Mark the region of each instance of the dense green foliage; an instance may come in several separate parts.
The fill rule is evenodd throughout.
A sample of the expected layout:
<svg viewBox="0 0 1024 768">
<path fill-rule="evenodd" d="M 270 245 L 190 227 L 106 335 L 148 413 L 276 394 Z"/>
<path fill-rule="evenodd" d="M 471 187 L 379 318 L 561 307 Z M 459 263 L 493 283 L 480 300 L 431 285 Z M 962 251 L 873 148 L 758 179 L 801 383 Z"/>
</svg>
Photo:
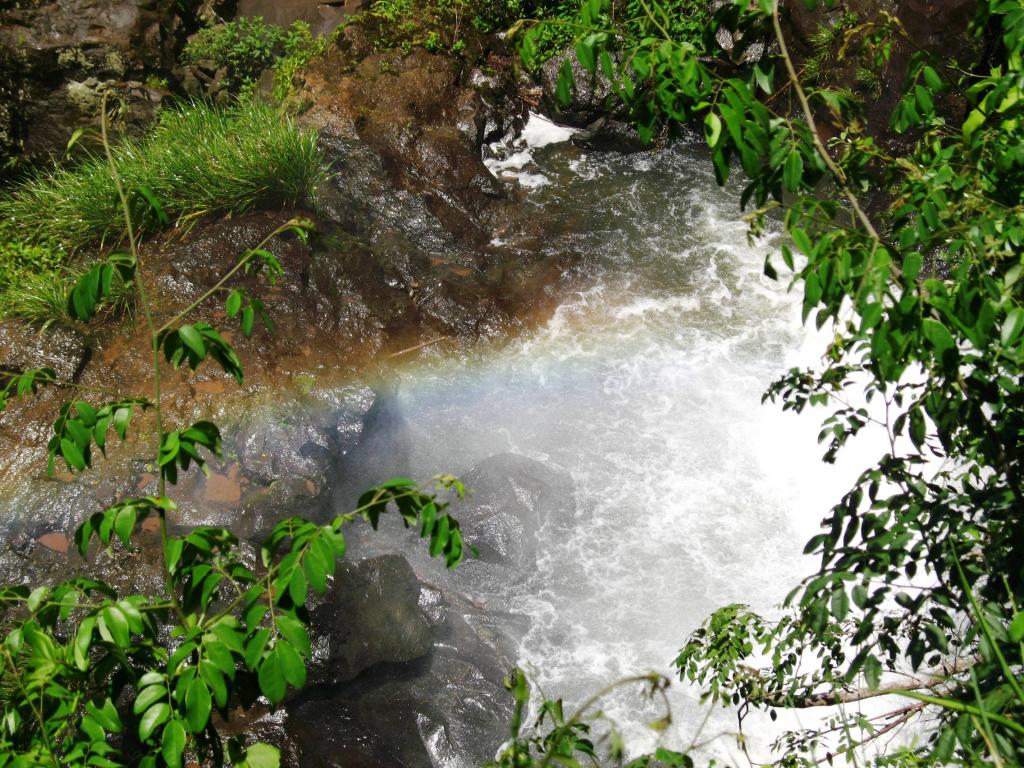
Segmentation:
<svg viewBox="0 0 1024 768">
<path fill-rule="evenodd" d="M 314 58 L 325 54 L 332 43 L 332 37 L 317 38 L 313 36 L 308 23 L 297 21 L 287 28 L 265 23 L 261 17 L 241 17 L 236 20 L 203 29 L 190 39 L 182 53 L 182 61 L 191 64 L 210 62 L 216 68 L 226 67 L 228 75 L 228 86 L 234 90 L 247 91 L 253 88 L 264 70 L 271 69 L 274 74 L 274 97 L 281 102 L 290 95 L 296 73 Z"/>
<path fill-rule="evenodd" d="M 720 183 L 740 167 L 748 180 L 741 199 L 757 235 L 772 211 L 781 211 L 790 242 L 764 266 L 773 279 L 785 265 L 802 291 L 804 317 L 834 332 L 820 366 L 788 372 L 765 396 L 797 412 L 814 405 L 830 408 L 821 436 L 829 462 L 862 430 L 881 429 L 889 448 L 833 509 L 806 550 L 820 556 L 820 569 L 790 594 L 783 620 L 771 623 L 739 606 L 724 607 L 690 638 L 676 662 L 683 678 L 704 686 L 710 699 L 745 710 L 858 702 L 887 692 L 906 698 L 877 718 L 851 714 L 829 727 L 782 734 L 779 763 L 812 764 L 838 752 L 850 756 L 903 723 L 929 722 L 927 743 L 881 754 L 878 761 L 912 764 L 1024 763 L 1024 645 L 1024 538 L 1024 389 L 1024 127 L 1022 116 L 1024 5 L 1016 0 L 980 1 L 971 32 L 990 56 L 974 74 L 957 62 L 917 50 L 890 125 L 870 125 L 861 103 L 819 71 L 804 81 L 788 52 L 777 2 L 738 0 L 719 9 L 714 25 L 740 34 L 734 62 L 751 43 L 775 39 L 777 53 L 722 70 L 696 57 L 696 47 L 664 25 L 659 1 L 642 4 L 650 25 L 644 38 L 610 22 L 610 3 L 589 0 L 576 20 L 577 56 L 586 69 L 608 75 L 646 138 L 664 125 L 702 125 Z M 818 57 L 841 35 L 837 56 L 852 58 L 879 81 L 894 46 L 906 35 L 895 18 L 847 19 L 818 43 Z M 868 214 L 861 197 L 868 189 L 885 189 L 887 197 Z M 536 50 L 541 32 L 529 30 L 522 44 L 527 58 Z M 558 92 L 567 99 L 573 86 L 571 70 L 564 68 Z M 903 138 L 887 146 L 874 139 L 891 129 Z M 819 136 L 818 119 L 831 123 L 829 145 Z"/>
<path fill-rule="evenodd" d="M 259 206 L 300 205 L 312 202 L 323 173 L 313 132 L 299 128 L 268 105 L 248 101 L 223 110 L 199 102 L 163 112 L 152 129 L 142 140 L 126 139 L 112 148 L 113 163 L 128 189 L 134 190 L 130 205 L 139 232 L 152 232 L 169 223 L 184 225 L 206 214 L 239 213 Z M 116 196 L 111 194 L 113 182 L 110 166 L 102 156 L 89 154 L 74 166 L 54 168 L 19 184 L 0 201 L 0 215 L 13 235 L 27 243 L 55 244 L 71 255 L 96 244 L 115 245 L 126 238 L 126 226 Z M 160 199 L 167 220 L 157 219 L 149 200 Z"/>
<path fill-rule="evenodd" d="M 364 493 L 356 510 L 322 525 L 293 517 L 277 523 L 263 542 L 255 565 L 242 556 L 237 538 L 227 528 L 203 527 L 172 536 L 176 506 L 167 491 L 192 464 L 207 473 L 210 460 L 224 457 L 219 427 L 206 420 L 177 426 L 166 423 L 160 392 L 160 353 L 174 368 L 214 363 L 241 383 L 244 374 L 237 354 L 215 327 L 190 319 L 197 309 L 226 292 L 224 311 L 249 336 L 263 305 L 231 281 L 241 273 L 261 274 L 272 283 L 282 271 L 269 246 L 274 239 L 290 234 L 305 238 L 309 223 L 293 219 L 250 250 L 209 290 L 158 328 L 154 323 L 141 275 L 130 197 L 122 186 L 115 153 L 109 151 L 110 177 L 128 232 L 128 250 L 111 254 L 85 272 L 69 293 L 66 310 L 78 321 L 89 322 L 119 282 L 135 286 L 153 354 L 154 397 L 96 391 L 59 380 L 50 368 L 3 375 L 0 409 L 12 398 L 30 396 L 41 386 L 71 387 L 77 398 L 62 406 L 48 448 L 51 474 L 60 460 L 74 473 L 90 467 L 97 452 L 105 452 L 111 431 L 123 441 L 141 410 L 155 413 L 153 464 L 160 473 L 156 495 L 123 499 L 84 520 L 74 536 L 77 549 L 86 558 L 97 544 L 128 558 L 139 526 L 148 518 L 157 518 L 164 587 L 160 594 L 121 594 L 96 578 L 78 577 L 55 585 L 0 588 L 4 633 L 0 654 L 0 766 L 181 766 L 189 760 L 254 768 L 277 768 L 280 753 L 273 745 L 222 741 L 210 719 L 218 712 L 225 720 L 236 707 L 250 708 L 260 693 L 275 705 L 307 681 L 306 660 L 311 652 L 306 603 L 325 590 L 346 545 L 342 528 L 360 517 L 373 525 L 392 507 L 430 543 L 430 551 L 454 568 L 464 555 L 458 523 L 445 513 L 446 503 L 398 478 Z M 159 201 L 150 193 L 144 196 L 158 219 L 166 218 Z M 439 478 L 439 486 L 462 494 L 462 487 L 452 478 Z"/>
</svg>

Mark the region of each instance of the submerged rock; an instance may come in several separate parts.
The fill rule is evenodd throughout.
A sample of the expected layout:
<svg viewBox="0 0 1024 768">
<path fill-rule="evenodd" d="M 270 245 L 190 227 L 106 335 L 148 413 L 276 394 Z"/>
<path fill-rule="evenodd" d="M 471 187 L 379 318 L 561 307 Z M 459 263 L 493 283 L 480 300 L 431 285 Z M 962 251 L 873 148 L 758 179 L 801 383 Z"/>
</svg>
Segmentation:
<svg viewBox="0 0 1024 768">
<path fill-rule="evenodd" d="M 494 456 L 478 464 L 462 478 L 467 488 L 471 489 L 470 503 L 459 506 L 457 515 L 466 540 L 478 549 L 482 561 L 511 566 L 524 573 L 535 568 L 539 531 L 551 522 L 566 524 L 575 516 L 574 484 L 571 477 L 540 462 L 517 454 L 506 453 Z"/>
</svg>

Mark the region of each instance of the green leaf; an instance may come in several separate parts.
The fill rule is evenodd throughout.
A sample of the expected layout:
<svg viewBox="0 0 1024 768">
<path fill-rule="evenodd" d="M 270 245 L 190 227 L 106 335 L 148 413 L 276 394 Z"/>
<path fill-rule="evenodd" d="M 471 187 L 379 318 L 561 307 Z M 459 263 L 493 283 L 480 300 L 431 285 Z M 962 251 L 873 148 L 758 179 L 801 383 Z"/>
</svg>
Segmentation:
<svg viewBox="0 0 1024 768">
<path fill-rule="evenodd" d="M 874 690 L 878 688 L 880 682 L 882 670 L 881 662 L 873 655 L 869 655 L 865 660 L 864 665 L 864 673 L 866 681 L 870 689 Z"/>
<path fill-rule="evenodd" d="M 186 324 L 180 327 L 177 332 L 183 344 L 193 352 L 199 359 L 203 359 L 206 355 L 206 346 L 201 335 L 194 326 Z"/>
<path fill-rule="evenodd" d="M 985 114 L 978 109 L 972 110 L 963 124 L 962 130 L 964 141 L 969 143 L 975 131 L 985 122 L 986 118 Z"/>
<path fill-rule="evenodd" d="M 103 627 L 105 626 L 114 642 L 121 648 L 128 648 L 130 645 L 130 636 L 128 620 L 118 605 L 108 605 L 99 615 L 99 620 L 102 632 Z"/>
<path fill-rule="evenodd" d="M 73 650 L 73 657 L 76 667 L 83 672 L 87 670 L 90 662 L 88 653 L 92 642 L 93 632 L 96 622 L 96 616 L 87 616 L 79 625 L 76 631 Z"/>
<path fill-rule="evenodd" d="M 180 720 L 175 719 L 165 727 L 162 736 L 161 754 L 168 768 L 180 768 L 182 761 L 182 757 L 187 737 L 185 729 Z"/>
<path fill-rule="evenodd" d="M 1001 331 L 1001 341 L 1003 346 L 1009 347 L 1015 342 L 1024 330 L 1024 308 L 1019 307 L 1015 307 L 1009 311 L 1003 323 Z"/>
<path fill-rule="evenodd" d="M 242 300 L 242 295 L 240 291 L 236 289 L 231 291 L 225 303 L 225 309 L 226 313 L 229 318 L 234 318 L 238 313 L 241 308 Z"/>
<path fill-rule="evenodd" d="M 560 68 L 556 83 L 555 95 L 560 105 L 564 108 L 569 106 L 572 102 L 572 96 L 574 80 L 571 62 L 567 59 Z"/>
<path fill-rule="evenodd" d="M 194 733 L 201 733 L 208 721 L 212 706 L 211 695 L 205 683 L 200 678 L 194 678 L 188 687 L 185 699 L 189 729 Z"/>
<path fill-rule="evenodd" d="M 291 616 L 285 614 L 277 617 L 277 621 L 278 629 L 282 637 L 303 656 L 309 656 L 311 652 L 311 645 L 308 633 L 304 626 L 296 619 Z"/>
<path fill-rule="evenodd" d="M 307 592 L 308 587 L 306 577 L 301 567 L 296 567 L 294 570 L 288 586 L 290 596 L 293 603 L 298 606 L 304 605 L 306 600 Z"/>
<path fill-rule="evenodd" d="M 132 413 L 132 406 L 124 406 L 114 410 L 112 419 L 115 430 L 122 440 L 126 439 L 127 430 Z"/>
<path fill-rule="evenodd" d="M 252 638 L 247 642 L 244 658 L 246 664 L 249 669 L 255 670 L 260 662 L 262 656 L 270 637 L 270 633 L 269 629 L 264 628 L 255 632 Z"/>
<path fill-rule="evenodd" d="M 783 175 L 784 185 L 788 191 L 794 192 L 799 189 L 804 169 L 802 155 L 795 147 L 787 156 L 784 165 Z"/>
<path fill-rule="evenodd" d="M 931 344 L 940 355 L 945 351 L 954 347 L 955 342 L 949 330 L 941 323 L 931 318 L 927 318 L 922 321 L 922 330 L 925 336 Z"/>
<path fill-rule="evenodd" d="M 704 123 L 705 129 L 705 134 L 708 146 L 712 149 L 717 148 L 719 142 L 722 134 L 722 124 L 718 115 L 713 112 L 709 112 L 705 117 Z"/>
<path fill-rule="evenodd" d="M 169 704 L 164 700 L 155 704 L 144 712 L 140 720 L 138 729 L 139 737 L 142 741 L 146 741 L 160 725 L 167 721 L 171 712 Z"/>
<path fill-rule="evenodd" d="M 576 42 L 575 47 L 576 56 L 582 66 L 589 72 L 594 73 L 596 70 L 596 56 L 593 44 L 588 44 L 584 38 Z"/>
<path fill-rule="evenodd" d="M 114 530 L 126 548 L 130 546 L 130 539 L 135 527 L 137 516 L 136 508 L 132 505 L 126 505 L 116 513 L 114 525 Z"/>
<path fill-rule="evenodd" d="M 800 228 L 791 228 L 790 233 L 794 243 L 801 252 L 810 257 L 814 252 L 813 246 L 810 239 L 805 231 Z"/>
<path fill-rule="evenodd" d="M 241 317 L 240 324 L 243 335 L 247 337 L 251 336 L 253 330 L 255 318 L 255 310 L 251 304 L 243 309 Z"/>
<path fill-rule="evenodd" d="M 261 692 L 274 704 L 278 704 L 283 700 L 287 686 L 283 667 L 279 652 L 280 645 L 278 645 L 265 657 L 258 671 L 258 681 Z"/>
<path fill-rule="evenodd" d="M 280 641 L 274 650 L 279 655 L 282 671 L 286 682 L 296 688 L 301 688 L 306 684 L 307 672 L 304 660 L 292 645 L 286 641 Z"/>
<path fill-rule="evenodd" d="M 1009 627 L 1008 632 L 1011 641 L 1016 642 L 1021 642 L 1024 638 L 1024 613 L 1016 613 Z"/>
<path fill-rule="evenodd" d="M 137 696 L 133 705 L 133 713 L 139 715 L 148 709 L 155 703 L 162 700 L 166 700 L 168 692 L 160 677 L 161 682 L 143 688 Z"/>
<path fill-rule="evenodd" d="M 109 697 L 104 700 L 103 706 L 97 706 L 92 702 L 87 703 L 86 708 L 90 715 L 109 733 L 118 733 L 122 730 L 123 726 L 117 712 L 116 708 Z"/>
<path fill-rule="evenodd" d="M 61 454 L 69 468 L 76 471 L 81 471 L 85 469 L 86 465 L 86 461 L 83 452 L 76 443 L 63 437 L 60 441 L 60 450 Z"/>
<path fill-rule="evenodd" d="M 262 743 L 257 743 L 250 746 L 246 749 L 244 761 L 239 764 L 239 768 L 280 768 L 280 753 L 279 749 L 268 744 Z"/>
</svg>

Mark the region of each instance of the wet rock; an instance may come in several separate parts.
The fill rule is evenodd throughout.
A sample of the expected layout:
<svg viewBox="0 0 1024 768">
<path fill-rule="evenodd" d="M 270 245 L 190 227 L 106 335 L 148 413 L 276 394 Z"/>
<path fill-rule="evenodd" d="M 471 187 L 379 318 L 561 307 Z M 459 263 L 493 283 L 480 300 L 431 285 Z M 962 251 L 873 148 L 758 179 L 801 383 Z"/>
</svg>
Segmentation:
<svg viewBox="0 0 1024 768">
<path fill-rule="evenodd" d="M 629 153 L 648 150 L 652 148 L 651 144 L 642 141 L 638 131 L 629 123 L 618 120 L 611 120 L 603 116 L 588 125 L 582 130 L 572 135 L 571 140 L 574 144 L 596 151 L 610 151 L 622 153 Z"/>
<path fill-rule="evenodd" d="M 489 458 L 470 470 L 462 479 L 472 493 L 469 503 L 459 506 L 458 517 L 466 541 L 478 549 L 483 562 L 511 566 L 522 573 L 535 567 L 539 530 L 549 523 L 568 523 L 575 515 L 574 485 L 571 477 L 542 463 L 521 455 L 506 453 Z"/>
<path fill-rule="evenodd" d="M 84 340 L 79 334 L 63 328 L 37 329 L 18 321 L 0 320 L 0 368 L 15 371 L 24 371 L 34 368 L 47 367 L 52 368 L 60 379 L 71 380 L 75 378 L 86 361 L 89 353 Z"/>
<path fill-rule="evenodd" d="M 244 747 L 259 742 L 267 743 L 277 747 L 281 754 L 281 768 L 299 768 L 310 763 L 304 762 L 302 748 L 291 735 L 288 711 L 282 708 L 271 710 L 261 703 L 257 703 L 247 711 L 239 707 L 232 710 L 226 720 L 215 712 L 212 723 L 221 739 L 240 738 Z"/>
<path fill-rule="evenodd" d="M 404 768 L 403 764 L 395 760 L 389 748 L 391 733 L 377 734 L 362 724 L 351 702 L 340 699 L 311 698 L 291 706 L 288 721 L 289 737 L 301 750 L 302 764 L 319 768 Z"/>
<path fill-rule="evenodd" d="M 78 576 L 97 579 L 109 585 L 121 595 L 139 594 L 158 595 L 163 592 L 163 549 L 158 531 L 137 531 L 133 538 L 131 551 L 125 551 L 118 545 L 109 551 L 102 549 L 95 543 L 91 546 L 88 559 L 81 558 L 76 549 L 70 546 L 71 536 L 63 531 L 52 531 L 33 540 L 23 535 L 16 535 L 8 539 L 0 555 L 0 584 L 53 585 Z"/>
<path fill-rule="evenodd" d="M 354 508 L 359 495 L 368 488 L 396 476 L 406 476 L 409 472 L 411 444 L 408 424 L 403 414 L 398 398 L 398 382 L 392 380 L 376 383 L 374 402 L 362 417 L 360 434 L 356 445 L 343 456 L 339 457 L 337 469 L 338 479 L 336 498 L 339 512 Z"/>
<path fill-rule="evenodd" d="M 340 564 L 334 581 L 322 604 L 315 609 L 313 621 L 317 631 L 327 637 L 327 678 L 334 682 L 344 682 L 352 679 L 371 666 L 383 662 L 407 662 L 424 656 L 431 647 L 430 627 L 419 608 L 420 584 L 407 561 L 399 554 Z"/>
<path fill-rule="evenodd" d="M 480 147 L 488 132 L 515 119 L 505 113 L 514 108 L 520 116 L 523 108 L 499 94 L 515 94 L 511 63 L 489 79 L 481 74 L 465 76 L 458 61 L 416 49 L 406 55 L 393 50 L 365 54 L 357 37 L 343 39 L 341 46 L 305 72 L 306 89 L 300 97 L 314 103 L 306 119 L 336 138 L 359 138 L 380 156 L 384 172 L 399 188 L 420 194 L 430 212 L 460 241 L 482 245 L 489 241 L 489 223 L 501 208 L 495 204 L 504 194 L 480 159 Z M 502 57 L 495 55 L 494 62 L 501 63 Z"/>
<path fill-rule="evenodd" d="M 396 760 L 408 768 L 432 768 L 439 765 L 448 768 L 473 768 L 489 761 L 508 735 L 508 726 L 512 713 L 511 697 L 501 684 L 489 679 L 472 663 L 449 656 L 434 655 L 422 673 L 412 679 L 386 682 L 358 696 L 356 706 L 360 721 L 372 731 L 389 735 L 389 748 Z"/>
</svg>

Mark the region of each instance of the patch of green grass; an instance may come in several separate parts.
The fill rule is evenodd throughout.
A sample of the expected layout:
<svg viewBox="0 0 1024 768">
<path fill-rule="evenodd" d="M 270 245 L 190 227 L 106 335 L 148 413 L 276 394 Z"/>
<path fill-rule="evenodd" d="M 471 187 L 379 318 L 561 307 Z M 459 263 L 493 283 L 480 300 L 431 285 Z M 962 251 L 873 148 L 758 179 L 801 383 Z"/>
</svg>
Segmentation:
<svg viewBox="0 0 1024 768">
<path fill-rule="evenodd" d="M 0 295 L 0 317 L 18 319 L 44 329 L 51 326 L 71 326 L 76 324 L 67 309 L 68 298 L 71 290 L 85 272 L 85 268 L 59 268 L 40 271 L 25 271 L 14 276 Z M 111 297 L 105 301 L 105 315 L 122 313 L 131 308 L 133 301 L 133 293 L 130 285 L 118 282 L 114 287 Z"/>
<path fill-rule="evenodd" d="M 252 100 L 223 110 L 199 102 L 162 113 L 154 127 L 142 140 L 126 140 L 112 147 L 114 162 L 131 200 L 133 218 L 143 235 L 162 226 L 140 190 L 146 188 L 157 198 L 171 222 L 186 225 L 203 215 L 238 213 L 259 207 L 314 204 L 317 188 L 325 176 L 313 130 L 300 129 L 276 108 Z M 26 244 L 54 244 L 71 256 L 91 246 L 114 246 L 126 238 L 125 224 L 106 157 L 91 154 L 75 167 L 53 169 L 18 185 L 0 201 L 0 216 L 15 239 Z"/>
<path fill-rule="evenodd" d="M 45 328 L 51 325 L 61 325 L 71 322 L 66 307 L 70 289 L 73 284 L 70 275 L 62 269 L 34 272 L 25 272 L 15 276 L 0 296 L 0 317 L 19 319 Z"/>
</svg>

